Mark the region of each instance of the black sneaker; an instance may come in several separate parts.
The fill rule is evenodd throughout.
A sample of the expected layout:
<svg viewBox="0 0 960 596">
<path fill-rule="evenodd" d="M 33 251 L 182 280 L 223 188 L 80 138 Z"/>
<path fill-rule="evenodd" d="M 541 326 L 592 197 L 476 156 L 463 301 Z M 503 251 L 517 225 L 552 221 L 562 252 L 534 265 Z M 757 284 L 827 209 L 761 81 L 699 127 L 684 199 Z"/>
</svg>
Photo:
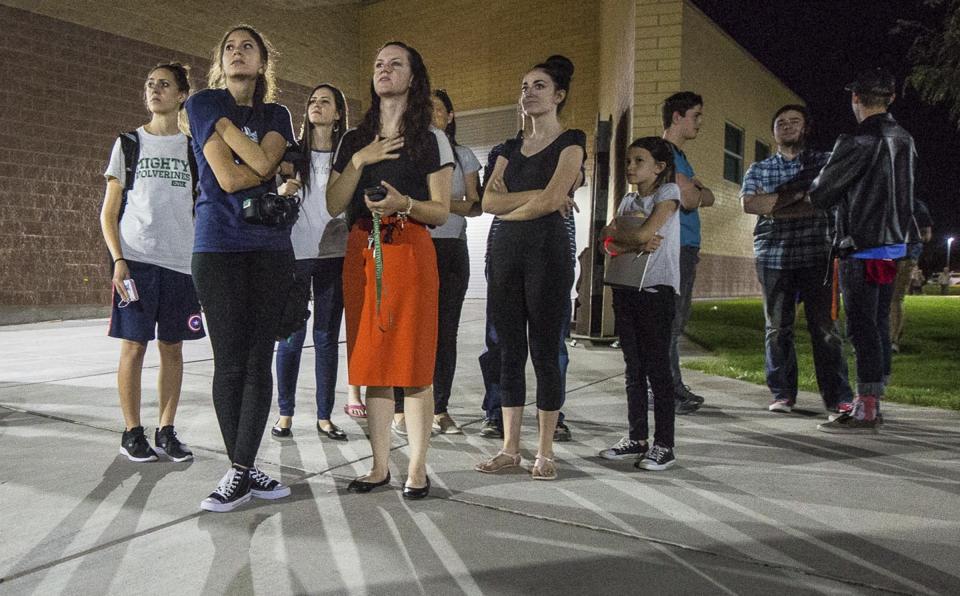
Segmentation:
<svg viewBox="0 0 960 596">
<path fill-rule="evenodd" d="M 691 401 L 701 405 L 704 403 L 704 398 L 697 394 L 693 393 L 687 385 L 682 385 L 678 388 L 676 388 L 675 393 L 677 399 Z"/>
<path fill-rule="evenodd" d="M 201 510 L 217 512 L 228 512 L 251 500 L 253 496 L 251 492 L 251 476 L 249 470 L 243 470 L 231 467 L 221 480 L 216 490 L 200 503 Z"/>
<path fill-rule="evenodd" d="M 285 497 L 291 495 L 291 489 L 287 486 L 272 478 L 268 475 L 257 468 L 254 467 L 250 469 L 251 485 L 251 491 L 252 495 L 258 498 L 271 500 Z"/>
<path fill-rule="evenodd" d="M 672 448 L 668 448 L 660 445 L 654 444 L 646 456 L 635 463 L 635 467 L 646 470 L 657 471 L 665 470 L 673 466 L 676 461 Z"/>
<path fill-rule="evenodd" d="M 496 438 L 504 438 L 503 427 L 493 419 L 487 418 L 482 425 L 479 433 L 481 437 Z"/>
<path fill-rule="evenodd" d="M 675 389 L 675 414 L 682 415 L 690 414 L 698 410 L 704 402 L 704 398 L 690 391 L 689 386 L 683 385 Z"/>
<path fill-rule="evenodd" d="M 128 431 L 124 431 L 122 435 L 121 445 L 119 452 L 133 462 L 152 462 L 158 459 L 157 454 L 151 446 L 145 436 L 143 426 L 138 426 Z"/>
<path fill-rule="evenodd" d="M 648 445 L 645 440 L 644 442 L 632 440 L 625 436 L 616 444 L 610 448 L 604 450 L 599 453 L 599 457 L 610 460 L 619 460 L 631 458 L 640 458 L 644 456 L 648 449 Z"/>
<path fill-rule="evenodd" d="M 568 442 L 572 440 L 572 434 L 569 428 L 562 422 L 558 422 L 555 431 L 553 440 L 556 442 Z"/>
<path fill-rule="evenodd" d="M 156 429 L 155 438 L 156 452 L 161 455 L 165 455 L 174 462 L 181 462 L 188 461 L 193 459 L 193 455 L 186 445 L 179 440 L 173 426 L 169 425 Z"/>
<path fill-rule="evenodd" d="M 876 418 L 870 421 L 859 419 L 849 413 L 842 413 L 833 417 L 827 421 L 818 425 L 818 429 L 823 432 L 838 434 L 876 434 L 880 425 L 880 421 Z"/>
</svg>

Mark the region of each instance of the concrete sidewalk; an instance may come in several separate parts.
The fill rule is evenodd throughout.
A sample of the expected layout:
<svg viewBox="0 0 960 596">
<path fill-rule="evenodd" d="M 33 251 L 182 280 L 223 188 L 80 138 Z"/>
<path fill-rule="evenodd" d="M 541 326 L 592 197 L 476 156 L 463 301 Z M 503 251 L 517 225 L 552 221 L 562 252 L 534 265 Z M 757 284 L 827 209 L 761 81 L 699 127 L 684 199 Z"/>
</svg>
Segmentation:
<svg viewBox="0 0 960 596">
<path fill-rule="evenodd" d="M 493 476 L 474 473 L 472 464 L 497 452 L 499 441 L 479 437 L 482 384 L 476 360 L 483 342 L 483 303 L 467 302 L 460 334 L 460 358 L 450 412 L 465 427 L 465 435 L 434 437 L 430 454 L 431 499 L 405 503 L 398 490 L 405 476 L 406 442 L 395 439 L 392 488 L 361 496 L 345 492 L 347 482 L 370 466 L 364 425 L 344 416 L 346 365 L 342 364 L 334 421 L 349 433 L 348 443 L 321 441 L 312 427 L 313 351 L 305 350 L 294 439 L 279 443 L 266 432 L 259 455 L 264 469 L 292 486 L 293 496 L 278 502 L 256 502 L 230 514 L 200 513 L 198 503 L 214 487 L 228 465 L 210 399 L 212 360 L 207 341 L 186 345 L 184 387 L 176 429 L 197 455 L 192 463 L 133 464 L 117 454 L 122 426 L 115 388 L 118 342 L 105 336 L 105 320 L 0 326 L 0 594 L 229 594 L 346 593 L 369 594 L 640 594 L 960 593 L 960 414 L 891 404 L 885 407 L 886 426 L 877 437 L 828 436 L 814 429 L 825 416 L 817 395 L 802 394 L 798 411 L 790 415 L 768 414 L 766 388 L 687 371 L 685 380 L 707 400 L 700 413 L 677 418 L 677 467 L 665 472 L 638 472 L 631 463 L 600 460 L 596 453 L 619 439 L 626 427 L 622 360 L 618 350 L 580 345 L 571 349 L 566 411 L 575 441 L 556 445 L 561 478 L 554 483 L 533 482 L 526 471 Z M 151 345 L 144 374 L 144 422 L 152 429 L 156 416 L 156 350 Z M 528 468 L 535 450 L 534 419 L 527 415 L 523 457 Z"/>
</svg>

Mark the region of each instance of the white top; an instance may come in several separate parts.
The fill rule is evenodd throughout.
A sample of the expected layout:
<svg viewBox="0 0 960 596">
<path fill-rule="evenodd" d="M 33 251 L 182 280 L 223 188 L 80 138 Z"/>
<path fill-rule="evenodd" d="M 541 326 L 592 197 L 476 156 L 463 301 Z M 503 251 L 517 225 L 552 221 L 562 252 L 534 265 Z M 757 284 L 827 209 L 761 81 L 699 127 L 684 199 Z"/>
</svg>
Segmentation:
<svg viewBox="0 0 960 596">
<path fill-rule="evenodd" d="M 679 212 L 680 190 L 676 183 L 665 183 L 652 195 L 641 197 L 635 192 L 627 193 L 623 198 L 618 209 L 618 216 L 628 215 L 639 211 L 649 218 L 656 204 L 666 201 L 676 201 L 679 207 L 667 220 L 657 233 L 663 237 L 660 247 L 650 254 L 643 281 L 643 288 L 661 285 L 671 286 L 679 295 L 680 275 L 679 266 L 680 244 L 680 233 Z"/>
<path fill-rule="evenodd" d="M 141 127 L 136 130 L 140 138 L 138 162 L 133 186 L 127 195 L 127 202 L 119 226 L 121 248 L 125 259 L 156 265 L 190 275 L 194 236 L 192 180 L 188 157 L 189 146 L 187 137 L 182 133 L 166 136 L 151 135 Z M 110 161 L 104 174 L 106 179 L 115 178 L 123 185 L 126 176 L 124 158 L 119 138 L 113 146 Z"/>
<path fill-rule="evenodd" d="M 348 230 L 344 217 L 332 217 L 327 208 L 326 195 L 326 188 L 331 168 L 333 151 L 311 151 L 311 168 L 309 186 L 302 191 L 303 200 L 300 207 L 300 215 L 291 232 L 291 239 L 296 259 L 344 257 L 345 253 Z"/>
<path fill-rule="evenodd" d="M 451 199 L 454 201 L 463 200 L 466 194 L 465 185 L 465 175 L 479 171 L 482 166 L 472 151 L 466 147 L 458 145 L 453 148 L 457 158 L 454 162 L 452 192 Z M 446 222 L 442 225 L 430 230 L 431 238 L 457 238 L 466 240 L 466 218 L 451 212 Z"/>
</svg>

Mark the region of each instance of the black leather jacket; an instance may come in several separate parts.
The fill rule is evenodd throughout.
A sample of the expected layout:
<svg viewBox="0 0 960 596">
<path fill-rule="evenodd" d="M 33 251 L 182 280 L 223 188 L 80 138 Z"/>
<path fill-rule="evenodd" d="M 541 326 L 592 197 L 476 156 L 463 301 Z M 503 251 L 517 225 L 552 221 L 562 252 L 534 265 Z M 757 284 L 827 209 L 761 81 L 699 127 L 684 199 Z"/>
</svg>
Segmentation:
<svg viewBox="0 0 960 596">
<path fill-rule="evenodd" d="M 840 135 L 830 157 L 809 191 L 810 202 L 819 209 L 828 209 L 836 205 L 836 234 L 834 246 L 840 255 L 879 246 L 899 244 L 912 241 L 919 231 L 914 220 L 914 174 L 917 155 L 912 137 L 888 112 L 871 116 L 862 121 L 853 135 Z"/>
</svg>

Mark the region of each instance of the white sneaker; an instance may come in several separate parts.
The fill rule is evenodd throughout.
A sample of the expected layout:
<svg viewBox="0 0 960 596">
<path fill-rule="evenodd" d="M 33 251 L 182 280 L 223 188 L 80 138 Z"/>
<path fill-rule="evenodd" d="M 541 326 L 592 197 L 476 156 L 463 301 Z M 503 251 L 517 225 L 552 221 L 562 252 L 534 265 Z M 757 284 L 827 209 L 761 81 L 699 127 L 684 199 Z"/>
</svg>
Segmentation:
<svg viewBox="0 0 960 596">
<path fill-rule="evenodd" d="M 772 412 L 788 413 L 792 412 L 792 406 L 788 400 L 783 399 L 779 399 L 771 402 L 768 407 L 768 410 Z"/>
</svg>

